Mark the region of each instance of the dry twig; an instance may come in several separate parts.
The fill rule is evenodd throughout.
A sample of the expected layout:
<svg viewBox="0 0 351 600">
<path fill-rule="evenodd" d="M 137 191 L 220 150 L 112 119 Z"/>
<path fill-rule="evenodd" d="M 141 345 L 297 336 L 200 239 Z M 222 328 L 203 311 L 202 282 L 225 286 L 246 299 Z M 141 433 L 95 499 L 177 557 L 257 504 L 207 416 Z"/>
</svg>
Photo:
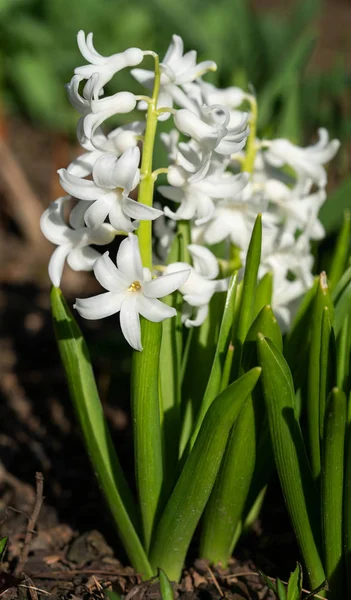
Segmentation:
<svg viewBox="0 0 351 600">
<path fill-rule="evenodd" d="M 43 490 L 44 478 L 42 472 L 36 472 L 36 496 L 34 504 L 32 513 L 28 521 L 25 537 L 20 557 L 14 573 L 16 575 L 21 573 L 26 562 L 28 558 L 30 547 L 31 542 L 35 531 L 35 527 L 41 508 L 43 500 Z"/>
</svg>

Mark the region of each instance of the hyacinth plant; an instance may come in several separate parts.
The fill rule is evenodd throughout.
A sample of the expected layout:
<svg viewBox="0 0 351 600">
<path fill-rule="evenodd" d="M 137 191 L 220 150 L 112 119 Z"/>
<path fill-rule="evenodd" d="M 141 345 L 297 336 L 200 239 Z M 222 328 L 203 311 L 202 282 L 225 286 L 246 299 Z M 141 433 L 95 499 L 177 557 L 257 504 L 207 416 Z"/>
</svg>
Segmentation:
<svg viewBox="0 0 351 600">
<path fill-rule="evenodd" d="M 105 58 L 95 50 L 92 34 L 78 33 L 78 46 L 88 64 L 77 68 L 67 88 L 69 99 L 80 115 L 76 134 L 84 152 L 58 174 L 66 195 L 52 203 L 41 218 L 42 233 L 57 246 L 49 263 L 55 330 L 73 401 L 93 466 L 130 562 L 146 580 L 160 569 L 172 580 L 179 580 L 193 534 L 199 523 L 199 556 L 226 566 L 240 536 L 258 515 L 272 473 L 276 467 L 311 587 L 317 588 L 328 578 L 333 599 L 345 587 L 345 562 L 351 559 L 351 460 L 348 407 L 351 336 L 351 270 L 347 267 L 350 220 L 346 219 L 330 263 L 329 280 L 324 272 L 315 278 L 313 248 L 325 233 L 317 215 L 326 198 L 326 163 L 333 158 L 340 144 L 320 128 L 318 142 L 303 149 L 285 139 L 257 139 L 256 126 L 259 109 L 254 94 L 234 87 L 220 90 L 202 78 L 217 66 L 210 60 L 198 63 L 195 51 L 184 52 L 182 39 L 175 34 L 162 63 L 154 51 L 132 48 Z M 132 495 L 113 446 L 103 414 L 86 344 L 59 288 L 66 259 L 71 269 L 93 271 L 104 292 L 93 297 L 76 299 L 74 307 L 82 318 L 96 320 L 119 313 L 120 329 L 132 349 L 131 398 L 137 499 Z M 120 70 L 128 68 L 143 88 L 139 97 L 125 90 L 106 96 L 104 88 Z M 153 149 L 158 134 L 167 148 L 168 165 L 153 169 Z M 107 133 L 105 120 L 139 110 L 141 117 Z M 121 239 L 116 258 L 95 248 L 111 243 L 119 235 Z M 155 183 L 163 179 L 157 189 L 164 202 L 154 207 Z M 153 71 L 138 68 L 146 57 L 154 65 Z"/>
</svg>

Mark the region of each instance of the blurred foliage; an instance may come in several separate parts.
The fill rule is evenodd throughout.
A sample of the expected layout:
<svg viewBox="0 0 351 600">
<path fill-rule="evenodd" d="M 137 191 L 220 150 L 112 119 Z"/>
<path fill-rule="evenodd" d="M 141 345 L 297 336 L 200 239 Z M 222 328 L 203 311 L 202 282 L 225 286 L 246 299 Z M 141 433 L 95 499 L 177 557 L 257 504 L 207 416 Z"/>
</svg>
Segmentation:
<svg viewBox="0 0 351 600">
<path fill-rule="evenodd" d="M 273 11 L 256 13 L 251 7 L 249 0 L 147 0 L 63 0 L 0 0 L 0 90 L 7 111 L 23 113 L 33 121 L 49 129 L 74 135 L 77 116 L 67 101 L 64 86 L 70 79 L 75 67 L 84 63 L 76 44 L 77 30 L 93 31 L 97 50 L 106 55 L 134 46 L 157 50 L 162 57 L 169 44 L 172 33 L 178 33 L 184 40 L 186 49 L 196 48 L 200 59 L 214 59 L 218 65 L 218 71 L 207 78 L 219 86 L 237 85 L 244 88 L 254 86 L 259 102 L 259 134 L 263 136 L 288 137 L 294 142 L 303 143 L 310 140 L 318 127 L 326 127 L 332 136 L 344 142 L 351 137 L 351 116 L 345 113 L 345 97 L 351 83 L 351 76 L 346 71 L 344 55 L 337 57 L 333 69 L 318 71 L 308 65 L 318 36 L 316 23 L 323 6 L 323 0 L 297 0 L 293 8 L 281 14 Z M 126 70 L 118 75 L 118 88 L 141 93 L 140 87 Z M 347 151 L 345 147 L 338 154 L 339 173 L 344 175 L 347 168 Z M 348 194 L 350 183 L 345 187 L 347 195 L 341 203 L 349 205 Z M 157 149 L 156 164 L 161 152 Z"/>
<path fill-rule="evenodd" d="M 261 132 L 289 137 L 296 141 L 301 140 L 301 132 L 307 133 L 322 125 L 343 140 L 351 135 L 351 118 L 345 119 L 342 114 L 342 100 L 345 89 L 351 82 L 346 76 L 342 56 L 336 63 L 333 69 L 325 73 L 308 72 L 307 68 L 317 36 L 314 24 L 322 7 L 322 0 L 300 0 L 288 14 L 279 15 L 274 12 L 255 13 L 247 0 L 180 0 L 176 2 L 169 0 L 98 0 L 61 0 L 0 0 L 0 58 L 2 86 L 7 105 L 25 113 L 33 119 L 56 130 L 71 130 L 77 120 L 68 106 L 63 85 L 71 78 L 74 67 L 85 62 L 81 57 L 76 46 L 76 34 L 78 30 L 93 31 L 98 51 L 108 54 L 133 46 L 155 49 L 162 55 L 168 46 L 172 34 L 177 33 L 183 37 L 186 48 L 196 48 L 201 58 L 209 58 L 218 62 L 219 68 L 213 76 L 213 82 L 221 86 L 236 85 L 245 87 L 253 84 L 259 99 Z M 120 73 L 119 89 L 138 87 L 130 82 L 128 73 Z"/>
</svg>

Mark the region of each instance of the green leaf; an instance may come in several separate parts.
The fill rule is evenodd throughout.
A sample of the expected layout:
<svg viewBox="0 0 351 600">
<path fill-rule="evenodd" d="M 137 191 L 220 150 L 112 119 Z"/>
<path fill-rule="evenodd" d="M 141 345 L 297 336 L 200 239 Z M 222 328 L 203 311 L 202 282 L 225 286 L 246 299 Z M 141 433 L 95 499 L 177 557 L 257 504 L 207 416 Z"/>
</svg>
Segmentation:
<svg viewBox="0 0 351 600">
<path fill-rule="evenodd" d="M 333 291 L 332 296 L 335 306 L 335 317 L 334 326 L 336 339 L 339 336 L 345 321 L 351 314 L 351 266 L 345 272 L 341 278 Z"/>
<path fill-rule="evenodd" d="M 160 584 L 160 588 L 162 600 L 174 600 L 174 595 L 173 588 L 167 576 L 163 570 L 162 569 L 158 569 L 158 575 Z"/>
<path fill-rule="evenodd" d="M 327 398 L 332 389 L 336 384 L 336 351 L 334 331 L 331 324 L 330 313 L 330 309 L 326 306 L 323 310 L 322 316 L 321 331 L 320 362 L 320 372 L 319 403 L 320 440 L 323 440 L 324 434 L 324 418 Z"/>
<path fill-rule="evenodd" d="M 258 271 L 261 257 L 262 233 L 262 215 L 258 213 L 251 237 L 246 259 L 245 270 L 239 297 L 240 307 L 236 315 L 234 326 L 234 340 L 233 344 L 235 349 L 232 379 L 235 379 L 239 373 L 242 354 L 242 350 L 245 338 L 252 323 L 257 282 Z"/>
<path fill-rule="evenodd" d="M 104 594 L 106 598 L 106 600 L 122 600 L 122 599 L 121 595 L 116 592 L 112 590 L 104 590 Z"/>
<path fill-rule="evenodd" d="M 207 412 L 194 446 L 185 464 L 172 494 L 158 524 L 150 554 L 150 560 L 154 568 L 162 568 L 170 579 L 177 581 L 180 576 L 188 548 L 196 527 L 209 497 L 215 481 L 225 449 L 230 431 L 247 397 L 255 386 L 260 375 L 260 368 L 255 368 L 233 383 L 216 398 Z"/>
<path fill-rule="evenodd" d="M 278 577 L 276 581 L 277 585 L 277 591 L 279 599 L 280 600 L 287 600 L 287 594 L 285 585 L 282 582 Z"/>
<path fill-rule="evenodd" d="M 324 205 L 322 206 L 319 214 L 319 218 L 326 230 L 327 234 L 337 231 L 343 220 L 344 212 L 350 208 L 351 186 L 351 176 L 343 181 L 339 187 L 332 193 L 328 194 L 328 198 Z"/>
<path fill-rule="evenodd" d="M 162 333 L 162 323 L 154 323 L 142 318 L 141 327 L 141 332 L 143 347 L 143 352 L 133 351 L 131 386 L 134 443 L 135 469 L 137 487 L 142 520 L 144 549 L 149 549 L 158 511 L 162 510 L 160 505 L 163 482 L 163 450 L 160 420 L 159 381 L 159 362 Z"/>
<path fill-rule="evenodd" d="M 219 335 L 215 353 L 210 374 L 199 412 L 194 429 L 192 433 L 189 445 L 188 452 L 190 451 L 194 444 L 207 410 L 220 391 L 222 379 L 228 348 L 231 341 L 237 286 L 237 271 L 231 277 L 228 289 L 223 313 Z"/>
<path fill-rule="evenodd" d="M 302 572 L 302 568 L 299 562 L 296 567 L 294 572 L 290 574 L 287 590 L 287 600 L 300 600 L 302 591 L 303 576 Z"/>
<path fill-rule="evenodd" d="M 319 277 L 316 277 L 313 285 L 303 298 L 292 325 L 290 331 L 287 335 L 285 341 L 284 354 L 291 370 L 293 375 L 296 389 L 300 387 L 306 376 L 306 370 L 305 366 L 307 360 L 310 341 L 310 329 L 311 315 L 316 291 L 319 284 Z"/>
<path fill-rule="evenodd" d="M 329 276 L 328 278 L 330 287 L 332 290 L 341 278 L 346 268 L 349 255 L 351 231 L 351 212 L 349 209 L 344 211 L 344 217 L 343 224 L 338 236 L 329 271 Z"/>
<path fill-rule="evenodd" d="M 271 272 L 267 272 L 260 280 L 257 285 L 255 297 L 254 301 L 253 314 L 253 318 L 257 318 L 256 317 L 264 306 L 270 305 L 272 300 L 273 286 L 273 275 Z"/>
<path fill-rule="evenodd" d="M 331 600 L 338 600 L 343 597 L 345 588 L 343 573 L 343 527 L 342 523 L 343 515 L 343 490 L 345 439 L 346 415 L 346 396 L 340 389 L 334 388 L 329 397 L 325 417 L 325 430 L 323 448 L 322 475 L 321 486 L 322 514 L 323 537 L 324 545 L 326 575 L 329 583 Z"/>
<path fill-rule="evenodd" d="M 99 397 L 87 347 L 81 332 L 68 308 L 61 291 L 53 286 L 51 293 L 51 301 L 54 326 L 61 358 L 65 371 L 72 401 L 81 427 L 86 447 L 98 480 L 114 519 L 120 537 L 131 563 L 138 572 L 142 573 L 145 578 L 152 576 L 152 571 L 136 531 L 137 518 L 132 498 L 126 482 L 108 431 Z"/>
<path fill-rule="evenodd" d="M 297 38 L 294 45 L 287 58 L 285 57 L 278 59 L 275 74 L 269 80 L 259 98 L 259 126 L 264 128 L 272 117 L 276 100 L 283 95 L 287 85 L 288 85 L 291 77 L 291 73 L 301 72 L 306 64 L 312 52 L 315 45 L 315 35 L 312 31 L 307 31 Z"/>
<path fill-rule="evenodd" d="M 161 425 L 164 448 L 165 470 L 165 493 L 172 489 L 174 485 L 177 471 L 181 425 L 181 370 L 183 338 L 183 328 L 181 319 L 182 307 L 182 295 L 178 290 L 163 299 L 163 302 L 175 308 L 178 312 L 174 318 L 164 320 L 162 324 L 162 336 L 160 356 L 159 376 L 160 380 L 159 385 L 161 404 Z M 179 234 L 174 237 L 167 259 L 167 264 L 181 261 L 184 250 L 183 237 Z"/>
<path fill-rule="evenodd" d="M 347 393 L 350 389 L 350 370 L 351 336 L 351 318 L 349 314 L 345 319 L 338 339 L 337 348 L 337 375 L 335 379 L 334 385 L 336 385 Z"/>
<path fill-rule="evenodd" d="M 0 560 L 2 560 L 5 552 L 8 540 L 8 537 L 1 537 L 0 540 Z"/>
<path fill-rule="evenodd" d="M 315 479 L 319 478 L 321 466 L 320 439 L 320 395 L 321 383 L 320 364 L 321 358 L 320 354 L 321 350 L 322 322 L 325 306 L 329 309 L 330 322 L 333 322 L 333 308 L 329 293 L 326 275 L 323 271 L 320 276 L 318 285 L 313 305 L 311 323 L 311 335 L 309 355 L 307 385 L 307 418 L 308 430 L 309 450 L 312 472 Z"/>
<path fill-rule="evenodd" d="M 271 439 L 275 461 L 286 504 L 301 552 L 304 559 L 312 586 L 319 585 L 325 578 L 323 568 L 319 554 L 317 541 L 318 525 L 313 521 L 316 516 L 317 497 L 300 428 L 295 411 L 295 397 L 292 378 L 287 364 L 283 356 L 271 341 L 258 334 L 258 351 L 262 374 L 261 382 L 267 410 Z"/>
<path fill-rule="evenodd" d="M 263 580 L 267 587 L 276 594 L 278 593 L 278 591 L 276 585 L 274 585 L 273 581 L 261 571 L 259 570 L 258 572 L 260 576 Z"/>
<path fill-rule="evenodd" d="M 219 564 L 226 569 L 230 557 L 233 539 L 236 529 L 243 518 L 243 512 L 255 466 L 256 452 L 256 427 L 254 398 L 249 396 L 242 409 L 229 437 L 227 446 L 215 484 L 205 510 L 200 545 L 200 557 L 207 559 L 213 564 Z"/>
<path fill-rule="evenodd" d="M 344 502 L 343 523 L 344 545 L 344 556 L 347 585 L 348 596 L 351 596 L 351 416 L 350 411 L 351 407 L 350 397 L 349 393 L 348 403 L 349 401 L 348 408 L 345 447 L 345 462 L 344 485 Z"/>
</svg>

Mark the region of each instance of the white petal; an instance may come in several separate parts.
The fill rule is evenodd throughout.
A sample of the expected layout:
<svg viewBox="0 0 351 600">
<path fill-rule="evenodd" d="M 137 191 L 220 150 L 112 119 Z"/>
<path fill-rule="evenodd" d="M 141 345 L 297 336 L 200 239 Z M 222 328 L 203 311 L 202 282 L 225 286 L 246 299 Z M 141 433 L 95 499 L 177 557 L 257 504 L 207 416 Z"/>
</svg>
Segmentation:
<svg viewBox="0 0 351 600">
<path fill-rule="evenodd" d="M 204 194 L 197 193 L 197 217 L 195 221 L 195 225 L 200 225 L 207 222 L 213 217 L 215 210 L 215 206 L 211 198 Z"/>
<path fill-rule="evenodd" d="M 115 201 L 111 205 L 109 215 L 110 223 L 116 230 L 120 230 L 128 232 L 133 232 L 136 228 L 135 224 L 132 223 L 130 218 L 125 214 L 122 208 L 122 203 L 120 199 L 116 195 Z"/>
<path fill-rule="evenodd" d="M 197 327 L 203 324 L 208 314 L 208 304 L 205 305 L 198 308 L 197 313 L 195 319 L 186 319 L 185 324 L 185 326 L 189 328 L 192 327 Z"/>
<path fill-rule="evenodd" d="M 156 299 L 151 299 L 146 297 L 142 294 L 138 294 L 136 306 L 137 306 L 137 311 L 145 318 L 150 321 L 155 322 L 160 322 L 168 318 L 175 316 L 177 312 L 175 308 L 171 307 L 160 301 Z"/>
<path fill-rule="evenodd" d="M 95 151 L 87 152 L 79 156 L 74 160 L 70 164 L 67 169 L 70 174 L 80 178 L 85 177 L 91 174 L 93 169 L 93 166 L 99 156 L 101 156 L 101 152 L 98 150 Z"/>
<path fill-rule="evenodd" d="M 190 268 L 164 275 L 143 284 L 143 289 L 145 296 L 149 298 L 161 298 L 167 295 L 172 293 L 176 290 L 180 288 L 188 278 L 191 271 L 191 269 Z"/>
<path fill-rule="evenodd" d="M 132 309 L 129 302 L 125 301 L 122 305 L 120 313 L 120 323 L 122 332 L 126 340 L 134 350 L 142 351 L 140 324 L 139 315 L 137 311 Z"/>
<path fill-rule="evenodd" d="M 219 272 L 219 268 L 217 259 L 212 252 L 208 249 L 199 245 L 191 244 L 188 248 L 193 260 L 195 271 L 203 277 L 207 279 L 213 279 L 217 277 Z"/>
<path fill-rule="evenodd" d="M 153 220 L 157 218 L 163 214 L 163 211 L 148 206 L 132 199 L 127 196 L 124 196 L 122 202 L 122 206 L 125 213 L 130 217 L 134 219 L 143 220 Z"/>
<path fill-rule="evenodd" d="M 113 171 L 113 175 L 116 187 L 119 187 L 126 191 L 127 195 L 134 188 L 135 177 L 137 172 L 140 160 L 140 150 L 136 145 L 135 147 L 129 148 L 121 155 L 114 167 Z M 137 181 L 135 185 L 139 182 Z"/>
<path fill-rule="evenodd" d="M 195 202 L 189 201 L 188 199 L 184 199 L 177 211 L 173 212 L 168 206 L 164 207 L 164 213 L 168 218 L 176 220 L 190 220 L 194 217 L 195 213 L 197 207 Z"/>
<path fill-rule="evenodd" d="M 86 223 L 89 228 L 96 229 L 102 225 L 108 214 L 111 206 L 109 195 L 105 194 L 107 195 L 102 196 L 91 205 L 86 211 L 84 217 Z"/>
<path fill-rule="evenodd" d="M 100 258 L 100 253 L 93 249 L 87 246 L 82 248 L 76 248 L 70 251 L 67 257 L 67 262 L 72 269 L 76 271 L 89 271 L 93 270 L 95 262 Z"/>
<path fill-rule="evenodd" d="M 184 294 L 184 300 L 191 306 L 196 307 L 200 307 L 204 305 L 208 305 L 210 301 L 215 290 L 213 286 L 212 290 L 207 290 L 207 292 L 205 293 L 199 294 L 201 293 L 195 294 Z"/>
<path fill-rule="evenodd" d="M 107 292 L 96 296 L 84 299 L 77 299 L 74 307 L 82 317 L 91 320 L 95 320 L 107 317 L 118 312 L 120 310 L 124 300 L 124 295 L 111 292 Z"/>
<path fill-rule="evenodd" d="M 84 200 L 96 200 L 99 195 L 102 191 L 92 181 L 76 177 L 70 173 L 65 169 L 59 169 L 58 172 L 60 180 L 60 183 L 64 190 L 74 197 Z"/>
<path fill-rule="evenodd" d="M 137 236 L 130 233 L 126 239 L 121 242 L 117 254 L 117 266 L 122 272 L 125 275 L 132 280 L 142 281 L 143 277 L 143 269 L 140 255 L 138 239 Z"/>
<path fill-rule="evenodd" d="M 59 287 L 61 280 L 64 266 L 66 258 L 71 249 L 71 245 L 65 245 L 63 246 L 59 246 L 53 253 L 49 262 L 48 270 L 50 279 L 55 287 Z"/>
<path fill-rule="evenodd" d="M 160 186 L 156 189 L 162 196 L 175 202 L 181 202 L 181 201 L 184 196 L 183 191 L 177 188 L 176 188 L 169 186 Z"/>
<path fill-rule="evenodd" d="M 130 284 L 130 280 L 118 270 L 112 261 L 109 257 L 109 252 L 105 252 L 96 262 L 94 268 L 94 274 L 100 285 L 109 291 L 114 292 L 121 292 L 127 289 Z"/>
<path fill-rule="evenodd" d="M 69 219 L 69 223 L 73 229 L 78 229 L 85 226 L 85 222 L 84 217 L 86 210 L 91 206 L 91 202 L 81 200 L 76 203 L 71 212 Z"/>
<path fill-rule="evenodd" d="M 45 210 L 40 219 L 40 228 L 47 239 L 53 243 L 59 245 L 64 244 L 70 241 L 71 237 L 70 229 L 65 222 L 63 212 L 64 204 L 71 198 L 67 197 L 62 197 L 51 203 L 49 207 Z"/>
<path fill-rule="evenodd" d="M 150 89 L 151 89 L 153 84 L 154 78 L 154 72 L 152 71 L 147 70 L 143 69 L 132 69 L 131 72 L 132 76 L 140 83 L 146 87 Z"/>
</svg>

